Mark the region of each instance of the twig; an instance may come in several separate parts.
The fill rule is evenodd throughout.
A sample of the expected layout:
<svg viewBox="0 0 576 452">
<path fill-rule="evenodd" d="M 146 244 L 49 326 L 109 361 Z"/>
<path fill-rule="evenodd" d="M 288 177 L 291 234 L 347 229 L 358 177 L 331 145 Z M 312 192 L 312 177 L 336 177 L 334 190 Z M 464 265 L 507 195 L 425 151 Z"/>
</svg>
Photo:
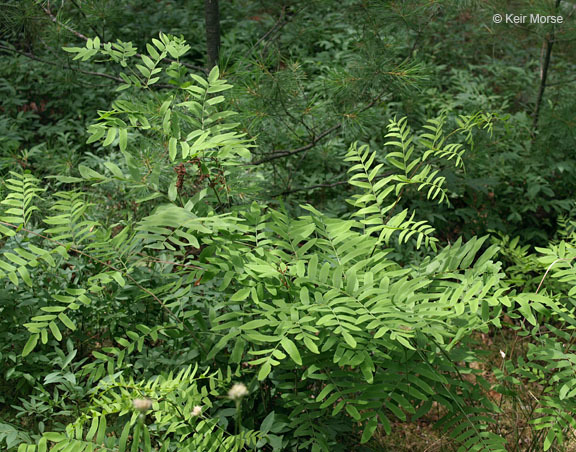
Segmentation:
<svg viewBox="0 0 576 452">
<path fill-rule="evenodd" d="M 88 21 L 88 18 L 86 14 L 82 9 L 80 5 L 75 1 L 77 0 L 71 0 L 71 2 L 86 20 Z M 99 33 L 98 32 L 95 27 L 88 22 L 88 25 L 93 32 L 103 41 L 104 40 L 103 36 Z"/>
<path fill-rule="evenodd" d="M 254 166 L 259 165 L 274 160 L 301 153 L 315 146 L 318 142 L 338 129 L 342 128 L 343 123 L 341 122 L 325 130 L 317 136 L 313 137 L 311 142 L 304 146 L 291 150 L 281 150 L 272 152 L 271 155 L 262 159 L 248 164 Z M 359 114 L 367 110 L 376 104 L 381 98 L 384 95 L 385 91 L 383 91 L 368 104 L 354 114 Z"/>
<path fill-rule="evenodd" d="M 54 66 L 61 66 L 61 64 L 46 60 L 40 58 L 30 53 L 25 52 L 2 45 L 0 45 L 0 50 L 3 50 L 19 54 L 33 60 L 46 64 Z M 84 70 L 80 69 L 71 69 L 88 75 L 101 77 L 120 82 L 124 83 L 124 80 L 118 77 L 104 73 Z"/>
<path fill-rule="evenodd" d="M 567 84 L 571 83 L 576 82 L 576 78 L 568 80 L 567 80 L 555 82 L 545 84 L 547 85 L 545 86 L 553 86 Z"/>
<path fill-rule="evenodd" d="M 279 151 L 273 152 L 271 156 L 267 157 L 255 162 L 251 162 L 250 165 L 257 165 L 277 159 L 300 153 L 305 151 L 313 147 L 326 136 L 339 129 L 343 126 L 340 123 L 324 131 L 316 137 L 313 138 L 311 142 L 306 145 L 296 149 L 291 150 Z"/>
<path fill-rule="evenodd" d="M 88 42 L 89 38 L 65 24 L 64 24 L 57 19 L 51 12 L 48 8 L 43 6 L 42 8 L 43 10 L 49 17 L 54 23 L 64 28 L 76 36 Z"/>
<path fill-rule="evenodd" d="M 305 191 L 312 190 L 320 188 L 328 188 L 341 185 L 347 184 L 349 180 L 342 180 L 344 181 L 339 181 L 332 183 L 326 183 L 320 184 L 288 190 L 278 193 L 272 195 L 272 197 L 283 196 L 293 193 L 301 191 Z"/>
<path fill-rule="evenodd" d="M 282 196 L 293 193 L 301 191 L 305 191 L 312 190 L 320 188 L 329 188 L 337 186 L 344 185 L 349 183 L 348 179 L 343 180 L 331 183 L 325 183 L 293 189 L 288 190 L 278 193 L 271 195 L 273 197 Z M 375 176 L 373 180 L 379 180 L 394 174 L 394 172 L 387 172 L 387 173 Z"/>
<path fill-rule="evenodd" d="M 284 20 L 285 16 L 285 12 L 286 6 L 283 6 L 279 18 L 276 22 L 271 29 L 258 39 L 258 40 L 251 48 L 247 54 L 251 54 L 258 45 L 269 37 L 273 33 L 280 30 L 284 26 L 289 22 Z"/>
<path fill-rule="evenodd" d="M 555 260 L 547 269 L 541 280 L 537 289 L 535 293 L 537 294 L 539 291 L 545 279 L 549 272 L 556 263 L 562 261 L 570 261 L 574 259 L 576 259 L 576 257 L 572 257 L 574 258 L 560 258 Z"/>
<path fill-rule="evenodd" d="M 45 7 L 43 7 L 44 12 L 47 14 L 54 23 L 64 28 L 76 36 L 84 40 L 84 41 L 88 41 L 89 39 L 88 37 L 77 31 L 65 24 L 61 22 Z M 173 59 L 169 58 L 165 58 L 166 61 L 171 62 L 177 62 L 182 65 L 191 69 L 199 71 L 207 74 L 209 71 L 205 68 L 188 63 L 177 61 Z M 135 56 L 141 58 L 142 54 L 136 52 Z"/>
</svg>

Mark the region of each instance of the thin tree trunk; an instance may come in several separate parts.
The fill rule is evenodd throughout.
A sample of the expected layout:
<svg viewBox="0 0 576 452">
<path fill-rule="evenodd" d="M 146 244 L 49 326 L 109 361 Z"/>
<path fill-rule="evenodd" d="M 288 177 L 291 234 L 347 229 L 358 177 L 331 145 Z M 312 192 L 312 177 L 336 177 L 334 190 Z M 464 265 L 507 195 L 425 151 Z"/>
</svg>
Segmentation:
<svg viewBox="0 0 576 452">
<path fill-rule="evenodd" d="M 537 98 L 536 103 L 535 109 L 533 114 L 533 118 L 532 133 L 536 132 L 538 125 L 539 115 L 544 93 L 546 86 L 547 76 L 551 58 L 552 48 L 554 43 L 553 38 L 548 35 L 545 42 L 546 49 L 545 50 L 545 55 L 541 71 L 541 81 Z"/>
<path fill-rule="evenodd" d="M 218 65 L 219 59 L 220 37 L 220 30 L 219 7 L 218 0 L 204 0 L 205 6 L 205 22 L 207 46 L 208 68 L 209 70 Z"/>
<path fill-rule="evenodd" d="M 532 134 L 534 135 L 537 130 L 541 106 L 546 85 L 547 77 L 550 64 L 552 50 L 555 39 L 555 32 L 554 29 L 549 35 L 548 33 L 545 39 L 545 55 L 541 71 L 541 81 L 534 111 L 533 116 Z M 555 10 L 557 11 L 560 4 L 560 0 L 556 0 Z"/>
</svg>

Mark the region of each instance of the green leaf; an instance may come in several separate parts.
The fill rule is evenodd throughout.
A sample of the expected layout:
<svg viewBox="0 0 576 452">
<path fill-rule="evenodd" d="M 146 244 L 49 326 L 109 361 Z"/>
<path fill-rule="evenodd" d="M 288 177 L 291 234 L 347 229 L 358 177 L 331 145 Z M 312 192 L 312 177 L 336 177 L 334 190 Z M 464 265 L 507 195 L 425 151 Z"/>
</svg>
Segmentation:
<svg viewBox="0 0 576 452">
<path fill-rule="evenodd" d="M 185 141 L 181 141 L 180 144 L 182 152 L 182 159 L 186 159 L 190 153 L 190 148 L 189 144 Z"/>
<path fill-rule="evenodd" d="M 345 408 L 349 415 L 356 420 L 360 420 L 360 414 L 355 406 L 349 403 L 347 403 Z"/>
<path fill-rule="evenodd" d="M 59 314 L 58 313 L 58 317 L 66 327 L 72 330 L 75 330 L 76 328 L 75 324 L 74 324 L 68 316 L 63 312 Z"/>
<path fill-rule="evenodd" d="M 344 339 L 349 346 L 356 349 L 357 343 L 353 336 L 351 335 L 346 331 L 342 331 L 342 335 Z"/>
<path fill-rule="evenodd" d="M 248 322 L 240 326 L 241 329 L 246 330 L 250 330 L 259 328 L 264 326 L 268 326 L 270 325 L 270 321 L 266 319 L 257 319 Z"/>
<path fill-rule="evenodd" d="M 171 110 L 169 109 L 165 112 L 163 120 L 163 129 L 166 134 L 170 134 L 171 124 Z"/>
<path fill-rule="evenodd" d="M 98 429 L 96 438 L 96 442 L 99 444 L 103 444 L 105 440 L 106 436 L 106 432 L 107 424 L 105 416 L 101 415 L 103 416 L 100 416 L 100 421 Z"/>
<path fill-rule="evenodd" d="M 30 287 L 34 286 L 33 285 L 30 275 L 26 267 L 25 266 L 21 266 L 17 270 L 21 277 L 24 282 Z"/>
<path fill-rule="evenodd" d="M 38 452 L 46 452 L 47 450 L 47 439 L 44 437 L 43 437 L 39 440 L 38 445 Z"/>
<path fill-rule="evenodd" d="M 310 304 L 309 291 L 307 287 L 306 286 L 302 286 L 300 290 L 300 299 L 304 305 L 308 305 Z"/>
<path fill-rule="evenodd" d="M 47 439 L 47 440 L 53 442 L 57 443 L 65 440 L 66 436 L 62 433 L 52 432 L 47 432 L 42 435 Z"/>
<path fill-rule="evenodd" d="M 168 197 L 171 202 L 173 202 L 176 200 L 177 196 L 177 188 L 176 186 L 177 180 L 173 180 L 170 185 L 168 189 Z"/>
<path fill-rule="evenodd" d="M 104 166 L 110 170 L 115 177 L 123 179 L 124 175 L 120 169 L 117 165 L 111 162 L 106 162 L 105 161 Z"/>
<path fill-rule="evenodd" d="M 271 370 L 271 365 L 269 361 L 268 361 L 263 364 L 258 373 L 258 380 L 261 381 L 263 380 L 270 374 Z"/>
<path fill-rule="evenodd" d="M 326 385 L 317 396 L 315 400 L 318 402 L 322 401 L 335 387 L 335 385 L 331 383 L 330 383 Z"/>
<path fill-rule="evenodd" d="M 107 146 L 111 144 L 115 139 L 118 131 L 118 129 L 114 127 L 112 127 L 108 129 L 108 130 L 106 138 L 103 143 L 103 146 Z"/>
<path fill-rule="evenodd" d="M 320 352 L 316 344 L 313 340 L 308 337 L 304 337 L 304 339 L 303 340 L 305 345 L 312 353 L 319 354 Z"/>
<path fill-rule="evenodd" d="M 120 272 L 116 271 L 117 272 L 111 272 L 110 275 L 118 284 L 120 287 L 124 287 L 126 283 L 125 284 L 125 280 Z"/>
<path fill-rule="evenodd" d="M 39 334 L 32 334 L 28 339 L 23 349 L 22 356 L 24 357 L 31 353 L 36 346 L 39 338 Z"/>
<path fill-rule="evenodd" d="M 378 425 L 378 421 L 376 417 L 374 417 L 369 420 L 364 427 L 364 430 L 361 439 L 360 443 L 363 444 L 369 441 L 373 435 L 376 430 Z"/>
<path fill-rule="evenodd" d="M 146 424 L 142 424 L 144 440 L 144 452 L 152 452 L 151 441 L 150 433 Z"/>
<path fill-rule="evenodd" d="M 105 179 L 105 177 L 97 172 L 83 165 L 78 165 L 78 169 L 81 175 L 84 179 Z"/>
<path fill-rule="evenodd" d="M 119 146 L 121 151 L 125 151 L 127 147 L 127 130 L 126 128 L 123 128 L 119 129 Z"/>
<path fill-rule="evenodd" d="M 214 67 L 210 72 L 208 76 L 208 81 L 210 85 L 212 85 L 218 80 L 220 75 L 218 66 L 214 66 Z"/>
<path fill-rule="evenodd" d="M 62 339 L 62 335 L 56 323 L 52 321 L 53 322 L 50 322 L 48 326 L 50 329 L 54 337 L 57 341 L 61 341 Z"/>
<path fill-rule="evenodd" d="M 271 429 L 274 424 L 275 415 L 275 411 L 271 411 L 264 419 L 262 422 L 259 430 L 264 434 L 267 434 Z"/>
<path fill-rule="evenodd" d="M 284 349 L 295 363 L 299 365 L 302 365 L 302 360 L 299 352 L 294 342 L 286 337 L 285 337 L 281 339 L 281 344 Z"/>
<path fill-rule="evenodd" d="M 149 69 L 153 69 L 155 65 L 153 61 L 149 57 L 145 55 L 141 55 L 141 58 L 144 63 Z"/>
<path fill-rule="evenodd" d="M 121 435 L 119 439 L 119 447 L 118 452 L 125 452 L 126 450 L 127 443 L 131 425 L 130 422 L 127 422 L 124 427 L 122 431 Z"/>
<path fill-rule="evenodd" d="M 92 420 L 90 428 L 86 434 L 86 440 L 88 441 L 92 441 L 97 431 L 99 422 L 98 421 L 98 417 L 93 417 Z"/>
<path fill-rule="evenodd" d="M 174 161 L 176 157 L 177 153 L 177 145 L 178 141 L 175 137 L 171 137 L 169 141 L 169 156 L 171 161 Z"/>
<path fill-rule="evenodd" d="M 249 296 L 250 292 L 250 288 L 243 288 L 239 290 L 236 293 L 230 297 L 229 301 L 233 302 L 246 300 L 245 299 Z"/>
</svg>

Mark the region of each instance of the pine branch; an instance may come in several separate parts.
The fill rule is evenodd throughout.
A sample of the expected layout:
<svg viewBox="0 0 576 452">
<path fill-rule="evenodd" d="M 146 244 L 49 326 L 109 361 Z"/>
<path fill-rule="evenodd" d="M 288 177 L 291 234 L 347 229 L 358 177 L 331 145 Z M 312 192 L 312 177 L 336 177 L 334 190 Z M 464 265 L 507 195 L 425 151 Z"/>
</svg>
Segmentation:
<svg viewBox="0 0 576 452">
<path fill-rule="evenodd" d="M 67 30 L 71 33 L 85 41 L 89 41 L 89 38 L 83 34 L 77 31 L 65 24 L 59 21 L 51 12 L 47 7 L 41 7 L 44 11 L 55 24 L 62 27 Z M 208 74 L 209 71 L 205 68 L 187 63 L 179 61 L 177 62 L 186 67 L 203 73 Z M 170 58 L 165 58 L 166 61 L 171 62 L 175 62 L 177 61 Z M 142 56 L 139 52 L 134 55 L 140 58 Z"/>
<path fill-rule="evenodd" d="M 325 130 L 318 135 L 313 137 L 311 142 L 301 147 L 291 150 L 281 150 L 272 152 L 269 156 L 257 161 L 249 163 L 249 165 L 256 166 L 267 162 L 297 154 L 304 152 L 314 147 L 318 142 L 338 129 L 342 128 L 343 123 L 341 122 Z M 386 91 L 383 91 L 368 104 L 355 113 L 357 115 L 369 109 L 379 102 L 379 101 Z"/>
<path fill-rule="evenodd" d="M 62 63 L 56 63 L 52 61 L 45 60 L 34 55 L 34 54 L 21 51 L 0 44 L 0 50 L 2 50 L 22 55 L 32 60 L 37 61 L 41 63 L 53 66 L 57 66 L 62 67 Z M 124 83 L 124 80 L 118 77 L 109 74 L 98 72 L 91 71 L 87 71 L 82 69 L 75 69 L 69 68 L 72 70 L 88 75 L 101 77 L 105 78 L 119 82 Z"/>
<path fill-rule="evenodd" d="M 341 128 L 342 124 L 340 123 L 324 131 L 316 137 L 314 137 L 312 141 L 306 145 L 296 149 L 290 150 L 275 151 L 270 156 L 255 162 L 249 163 L 252 165 L 259 165 L 276 159 L 285 157 L 300 153 L 312 148 L 320 141 L 325 137 L 329 135 L 333 132 Z"/>
<path fill-rule="evenodd" d="M 267 31 L 264 35 L 260 37 L 256 43 L 251 48 L 248 53 L 251 54 L 255 48 L 259 46 L 262 42 L 269 38 L 272 34 L 276 33 L 288 23 L 288 19 L 285 20 L 285 14 L 286 6 L 283 6 L 279 18 L 276 22 L 271 29 Z"/>
</svg>

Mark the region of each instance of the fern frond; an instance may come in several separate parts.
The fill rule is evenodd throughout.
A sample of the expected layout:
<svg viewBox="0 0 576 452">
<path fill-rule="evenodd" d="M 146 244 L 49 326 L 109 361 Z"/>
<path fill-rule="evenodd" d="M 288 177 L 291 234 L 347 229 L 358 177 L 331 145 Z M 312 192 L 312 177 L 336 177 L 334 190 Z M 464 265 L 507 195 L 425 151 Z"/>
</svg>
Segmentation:
<svg viewBox="0 0 576 452">
<path fill-rule="evenodd" d="M 12 171 L 9 174 L 13 177 L 5 180 L 5 185 L 9 192 L 5 199 L 0 202 L 0 204 L 6 207 L 0 216 L 0 220 L 6 223 L 9 223 L 17 227 L 27 225 L 33 212 L 39 209 L 33 204 L 34 200 L 39 197 L 39 193 L 46 191 L 38 187 L 39 180 L 29 173 L 20 174 Z M 8 229 L 5 225 L 1 225 L 0 232 L 8 236 L 13 236 L 15 231 Z"/>
<path fill-rule="evenodd" d="M 58 192 L 53 195 L 58 199 L 52 206 L 50 210 L 55 211 L 56 215 L 48 216 L 42 220 L 53 227 L 46 230 L 46 233 L 53 235 L 53 239 L 61 242 L 68 241 L 75 245 L 79 245 L 94 234 L 94 229 L 98 227 L 97 222 L 86 219 L 86 211 L 92 204 L 86 202 L 84 198 L 84 193 L 72 191 L 66 192 Z"/>
<path fill-rule="evenodd" d="M 435 231 L 426 221 L 414 221 L 414 213 L 407 219 L 408 211 L 405 210 L 393 216 L 389 213 L 395 207 L 399 199 L 394 202 L 386 204 L 386 198 L 395 191 L 398 197 L 404 185 L 417 184 L 421 190 L 429 185 L 428 196 L 434 198 L 440 196 L 442 201 L 446 196 L 441 186 L 445 178 L 436 178 L 437 171 L 429 175 L 430 168 L 426 167 L 417 175 L 415 180 L 402 176 L 392 175 L 376 180 L 383 165 L 382 163 L 372 167 L 377 155 L 366 146 L 359 147 L 352 145 L 346 157 L 346 161 L 357 163 L 350 168 L 349 172 L 356 172 L 349 179 L 351 185 L 357 186 L 363 190 L 363 194 L 354 195 L 350 202 L 358 209 L 353 213 L 353 217 L 361 217 L 360 222 L 365 226 L 367 234 L 379 234 L 379 241 L 389 242 L 394 233 L 398 232 L 401 244 L 416 234 L 418 248 L 423 243 L 427 246 L 434 247 L 437 240 L 432 235 Z M 401 136 L 404 144 L 408 139 L 406 138 L 409 128 L 403 120 L 397 127 L 397 134 Z"/>
</svg>

